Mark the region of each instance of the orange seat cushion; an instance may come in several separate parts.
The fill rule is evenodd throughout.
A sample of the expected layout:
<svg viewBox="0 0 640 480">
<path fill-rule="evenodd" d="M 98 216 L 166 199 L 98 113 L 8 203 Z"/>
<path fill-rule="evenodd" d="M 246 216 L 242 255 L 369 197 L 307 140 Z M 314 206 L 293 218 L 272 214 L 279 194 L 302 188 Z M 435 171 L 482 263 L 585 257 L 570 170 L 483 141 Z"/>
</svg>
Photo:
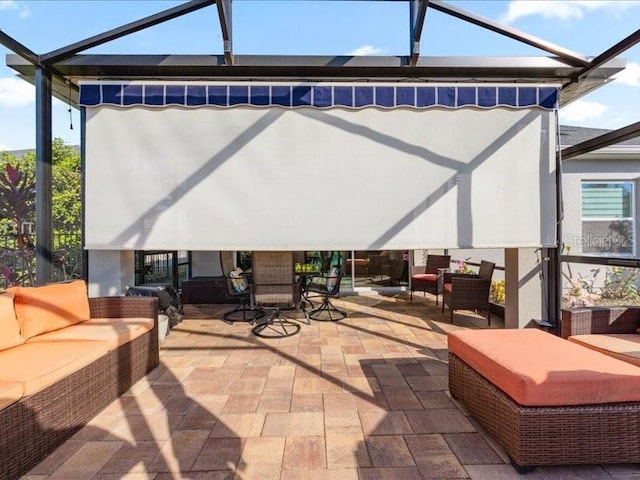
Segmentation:
<svg viewBox="0 0 640 480">
<path fill-rule="evenodd" d="M 20 327 L 14 309 L 14 294 L 11 292 L 5 292 L 0 294 L 0 350 L 2 350 L 16 346 L 24 343 L 24 339 L 20 333 Z"/>
<path fill-rule="evenodd" d="M 540 330 L 534 329 L 506 330 L 471 330 L 450 332 L 448 336 L 449 351 L 456 355 L 477 372 L 504 392 L 520 405 L 529 406 L 549 406 L 580 405 L 640 401 L 640 368 Z"/>
<path fill-rule="evenodd" d="M 23 384 L 24 395 L 30 395 L 37 392 L 89 364 L 107 353 L 106 342 L 80 340 L 41 342 L 28 343 L 9 349 L 0 352 L 0 381 Z"/>
<path fill-rule="evenodd" d="M 438 278 L 438 274 L 416 274 L 412 275 L 412 280 L 416 280 L 430 282 L 437 282 Z"/>
<path fill-rule="evenodd" d="M 630 357 L 629 361 L 635 365 L 640 365 L 640 335 L 636 334 L 583 334 L 569 337 L 569 340 L 595 350 L 605 353 L 609 352 Z"/>
<path fill-rule="evenodd" d="M 452 292 L 452 283 L 445 283 L 443 286 L 443 291 L 450 292 L 448 293 Z"/>
<path fill-rule="evenodd" d="M 6 382 L 0 381 L 0 410 L 8 406 L 22 398 L 23 394 L 23 388 L 22 384 L 15 382 Z"/>
<path fill-rule="evenodd" d="M 15 294 L 14 304 L 17 318 L 20 325 L 22 336 L 27 339 L 40 334 L 56 330 L 88 320 L 90 316 L 90 310 L 86 286 L 84 281 L 78 280 L 73 282 L 48 285 L 40 287 L 13 287 L 9 290 Z"/>
<path fill-rule="evenodd" d="M 154 325 L 154 319 L 150 318 L 93 318 L 87 321 L 67 327 L 63 329 L 50 332 L 39 335 L 28 340 L 28 343 L 76 340 L 93 340 L 105 342 L 108 349 L 112 350 L 138 337 L 152 329 Z"/>
</svg>

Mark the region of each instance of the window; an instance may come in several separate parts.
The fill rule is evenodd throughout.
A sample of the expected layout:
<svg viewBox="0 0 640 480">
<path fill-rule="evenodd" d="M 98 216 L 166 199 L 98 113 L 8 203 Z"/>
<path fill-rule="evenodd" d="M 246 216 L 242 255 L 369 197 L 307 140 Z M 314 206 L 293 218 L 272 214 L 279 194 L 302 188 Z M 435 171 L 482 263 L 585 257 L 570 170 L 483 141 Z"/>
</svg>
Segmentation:
<svg viewBox="0 0 640 480">
<path fill-rule="evenodd" d="M 582 186 L 582 250 L 583 254 L 635 256 L 634 182 L 601 182 L 583 181 Z"/>
</svg>

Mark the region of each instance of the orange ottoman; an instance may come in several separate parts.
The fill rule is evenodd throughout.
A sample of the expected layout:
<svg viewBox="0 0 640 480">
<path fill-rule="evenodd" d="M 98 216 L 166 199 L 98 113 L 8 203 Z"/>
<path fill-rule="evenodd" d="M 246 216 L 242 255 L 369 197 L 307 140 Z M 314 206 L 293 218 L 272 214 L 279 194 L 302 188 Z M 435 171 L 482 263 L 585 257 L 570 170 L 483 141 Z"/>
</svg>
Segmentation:
<svg viewBox="0 0 640 480">
<path fill-rule="evenodd" d="M 471 330 L 451 332 L 448 337 L 449 353 L 449 386 L 452 396 L 458 399 L 503 446 L 519 471 L 526 471 L 538 465 L 601 463 L 635 463 L 640 461 L 640 368 L 536 329 L 518 330 Z"/>
</svg>

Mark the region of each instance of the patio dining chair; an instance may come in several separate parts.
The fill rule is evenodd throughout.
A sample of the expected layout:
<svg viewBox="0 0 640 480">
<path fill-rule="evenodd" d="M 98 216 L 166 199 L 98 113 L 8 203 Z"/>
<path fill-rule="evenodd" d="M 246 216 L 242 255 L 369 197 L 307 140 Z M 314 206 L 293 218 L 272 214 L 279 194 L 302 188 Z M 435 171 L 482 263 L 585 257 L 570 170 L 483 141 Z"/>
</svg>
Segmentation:
<svg viewBox="0 0 640 480">
<path fill-rule="evenodd" d="M 491 285 L 491 280 L 495 266 L 493 262 L 489 262 L 482 260 L 477 274 L 451 273 L 445 272 L 443 279 L 443 298 L 442 311 L 443 313 L 445 304 L 450 308 L 450 321 L 453 322 L 453 317 L 454 311 L 459 309 L 481 311 L 487 311 L 487 317 L 488 325 L 490 325 L 490 309 L 489 296 Z"/>
<path fill-rule="evenodd" d="M 271 313 L 258 323 L 252 330 L 255 335 L 264 338 L 278 338 L 292 336 L 299 332 L 301 327 L 297 322 L 286 316 L 284 312 L 288 310 L 304 310 L 301 292 L 301 283 L 295 279 L 293 251 L 257 251 L 253 253 L 252 266 L 252 291 L 255 306 Z"/>
<path fill-rule="evenodd" d="M 426 261 L 426 265 L 414 266 L 411 267 L 411 276 L 410 299 L 412 302 L 413 291 L 423 291 L 423 295 L 427 292 L 436 296 L 436 305 L 438 305 L 438 297 L 441 292 L 441 287 L 442 283 L 440 277 L 443 272 L 450 267 L 451 255 L 433 255 L 429 254 Z"/>
<path fill-rule="evenodd" d="M 220 264 L 225 277 L 227 290 L 226 301 L 231 301 L 239 303 L 233 310 L 228 311 L 223 314 L 223 318 L 227 323 L 246 322 L 251 324 L 256 320 L 264 316 L 264 312 L 250 308 L 250 298 L 249 277 L 243 273 L 240 269 L 234 267 L 233 252 L 229 251 L 220 251 Z"/>
<path fill-rule="evenodd" d="M 313 278 L 309 284 L 305 287 L 305 297 L 312 306 L 312 300 L 308 297 L 318 296 L 322 297 L 322 302 L 320 305 L 309 312 L 308 317 L 314 320 L 321 321 L 337 321 L 347 317 L 346 311 L 341 310 L 334 306 L 330 299 L 340 296 L 340 284 L 345 273 L 346 263 L 346 257 L 345 252 L 338 253 L 339 263 L 329 268 L 328 272 L 324 273 L 320 276 Z"/>
</svg>

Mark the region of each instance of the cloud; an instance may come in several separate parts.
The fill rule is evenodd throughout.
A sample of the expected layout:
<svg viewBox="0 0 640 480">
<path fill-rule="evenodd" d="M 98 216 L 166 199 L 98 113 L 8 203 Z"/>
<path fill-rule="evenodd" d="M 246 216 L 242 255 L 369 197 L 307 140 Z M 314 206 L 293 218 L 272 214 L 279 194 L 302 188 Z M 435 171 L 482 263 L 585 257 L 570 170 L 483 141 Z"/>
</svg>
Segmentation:
<svg viewBox="0 0 640 480">
<path fill-rule="evenodd" d="M 559 114 L 561 124 L 574 124 L 579 123 L 599 117 L 609 110 L 607 106 L 596 102 L 592 102 L 581 100 L 576 100 L 565 107 L 560 109 Z"/>
<path fill-rule="evenodd" d="M 30 9 L 28 5 L 24 5 L 21 9 L 19 16 L 20 19 L 24 19 L 28 18 L 31 14 L 31 13 Z"/>
<path fill-rule="evenodd" d="M 573 19 L 582 19 L 588 11 L 605 10 L 618 12 L 630 8 L 640 6 L 640 0 L 628 0 L 624 1 L 614 0 L 549 0 L 545 1 L 531 0 L 513 0 L 509 2 L 506 13 L 502 14 L 501 21 L 505 23 L 512 23 L 523 17 L 540 15 L 545 18 L 550 19 L 568 20 Z"/>
<path fill-rule="evenodd" d="M 615 81 L 621 84 L 633 87 L 640 87 L 640 63 L 636 62 L 629 62 L 624 70 L 614 76 Z"/>
<path fill-rule="evenodd" d="M 35 101 L 35 91 L 34 87 L 25 81 L 11 77 L 6 77 L 4 78 L 0 78 L 0 107 L 17 108 L 25 107 Z"/>
<path fill-rule="evenodd" d="M 9 150 L 9 148 L 1 144 L 0 145 L 0 152 L 7 151 Z"/>
<path fill-rule="evenodd" d="M 346 55 L 357 56 L 377 55 L 383 52 L 383 49 L 378 48 L 371 45 L 364 45 L 366 46 L 359 47 L 352 51 L 347 53 Z"/>
<path fill-rule="evenodd" d="M 0 11 L 10 10 L 14 10 L 18 8 L 18 7 L 17 3 L 13 0 L 0 0 Z"/>
<path fill-rule="evenodd" d="M 24 19 L 30 16 L 30 11 L 29 6 L 18 2 L 14 0 L 0 0 L 0 12 L 5 11 L 17 11 L 19 19 Z"/>
</svg>

